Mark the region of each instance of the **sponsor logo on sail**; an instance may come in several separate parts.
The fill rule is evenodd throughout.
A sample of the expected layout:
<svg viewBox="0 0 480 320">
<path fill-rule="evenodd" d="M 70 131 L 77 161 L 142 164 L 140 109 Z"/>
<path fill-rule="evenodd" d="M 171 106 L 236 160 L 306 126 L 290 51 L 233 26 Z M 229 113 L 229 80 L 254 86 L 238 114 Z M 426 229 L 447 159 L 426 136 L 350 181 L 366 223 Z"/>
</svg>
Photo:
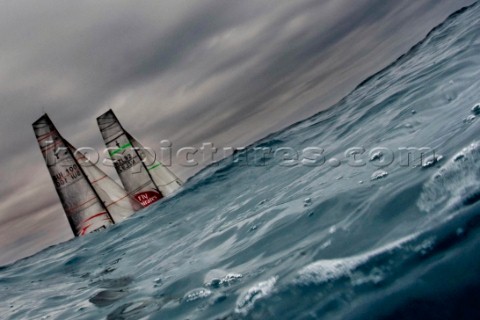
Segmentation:
<svg viewBox="0 0 480 320">
<path fill-rule="evenodd" d="M 146 207 L 155 202 L 161 199 L 162 197 L 158 192 L 152 191 L 144 191 L 146 192 L 141 192 L 136 194 L 135 197 L 138 202 L 144 207 Z"/>
</svg>

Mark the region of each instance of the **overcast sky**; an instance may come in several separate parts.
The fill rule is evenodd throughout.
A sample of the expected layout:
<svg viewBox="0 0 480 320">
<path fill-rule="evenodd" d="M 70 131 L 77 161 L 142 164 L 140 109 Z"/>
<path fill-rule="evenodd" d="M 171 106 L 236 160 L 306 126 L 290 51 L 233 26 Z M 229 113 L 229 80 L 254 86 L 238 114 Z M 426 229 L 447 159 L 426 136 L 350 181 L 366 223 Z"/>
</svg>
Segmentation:
<svg viewBox="0 0 480 320">
<path fill-rule="evenodd" d="M 46 110 L 63 136 L 76 146 L 104 147 L 95 118 L 111 107 L 128 130 L 143 143 L 157 150 L 161 139 L 170 139 L 176 147 L 195 145 L 210 141 L 217 146 L 241 146 L 326 108 L 343 97 L 364 79 L 387 65 L 424 37 L 428 31 L 456 10 L 475 1 L 469 0 L 252 0 L 76 1 L 0 1 L 0 213 L 0 265 L 36 252 L 45 247 L 69 239 L 72 235 L 30 125 Z M 186 178 L 200 168 L 175 168 L 181 178 Z"/>
</svg>

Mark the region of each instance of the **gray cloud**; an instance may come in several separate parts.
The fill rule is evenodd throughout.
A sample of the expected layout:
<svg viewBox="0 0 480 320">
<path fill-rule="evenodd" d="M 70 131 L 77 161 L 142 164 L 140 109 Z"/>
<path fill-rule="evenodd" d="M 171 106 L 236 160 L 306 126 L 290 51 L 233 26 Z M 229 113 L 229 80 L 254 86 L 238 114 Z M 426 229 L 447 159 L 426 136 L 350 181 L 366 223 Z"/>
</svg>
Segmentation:
<svg viewBox="0 0 480 320">
<path fill-rule="evenodd" d="M 328 107 L 341 98 L 365 78 L 385 66 L 407 50 L 450 13 L 474 1 L 423 0 L 413 1 L 402 0 L 246 1 L 203 0 L 199 1 L 84 1 L 80 2 L 19 0 L 0 2 L 0 145 L 2 152 L 0 158 L 0 264 L 32 253 L 46 246 L 68 239 L 71 235 L 31 129 L 31 123 L 42 114 L 42 109 L 48 112 L 62 134 L 76 146 L 103 147 L 94 118 L 111 106 L 126 127 L 142 142 L 155 148 L 159 140 L 169 138 L 177 146 L 190 145 L 212 140 L 218 147 L 229 144 L 243 145 Z M 200 168 L 188 169 L 176 167 L 184 179 Z"/>
</svg>

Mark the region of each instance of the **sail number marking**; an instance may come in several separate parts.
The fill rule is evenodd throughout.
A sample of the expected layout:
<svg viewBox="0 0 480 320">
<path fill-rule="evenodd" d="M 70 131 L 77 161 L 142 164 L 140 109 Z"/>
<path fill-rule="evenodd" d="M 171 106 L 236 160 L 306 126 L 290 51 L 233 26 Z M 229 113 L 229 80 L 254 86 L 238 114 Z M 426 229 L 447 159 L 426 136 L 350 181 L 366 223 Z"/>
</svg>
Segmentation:
<svg viewBox="0 0 480 320">
<path fill-rule="evenodd" d="M 76 164 L 70 166 L 63 171 L 61 171 L 52 176 L 54 183 L 57 188 L 61 187 L 77 179 L 81 176 L 81 172 Z"/>
<path fill-rule="evenodd" d="M 114 162 L 115 166 L 117 169 L 119 173 L 120 173 L 127 170 L 131 168 L 137 163 L 131 154 L 126 154 L 121 158 L 115 159 Z"/>
</svg>

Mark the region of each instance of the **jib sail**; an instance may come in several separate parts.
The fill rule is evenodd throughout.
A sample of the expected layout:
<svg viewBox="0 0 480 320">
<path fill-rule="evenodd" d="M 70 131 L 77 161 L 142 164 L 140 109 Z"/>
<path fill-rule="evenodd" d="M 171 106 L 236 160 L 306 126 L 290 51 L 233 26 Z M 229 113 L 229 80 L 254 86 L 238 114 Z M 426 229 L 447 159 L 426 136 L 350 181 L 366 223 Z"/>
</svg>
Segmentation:
<svg viewBox="0 0 480 320">
<path fill-rule="evenodd" d="M 65 141 L 68 147 L 75 156 L 77 162 L 82 168 L 89 181 L 99 197 L 103 202 L 105 206 L 108 210 L 115 223 L 120 222 L 142 208 L 139 202 L 134 199 L 117 183 L 104 172 L 95 165 L 86 157 L 69 143 Z"/>
<path fill-rule="evenodd" d="M 99 198 L 97 193 L 88 180 L 82 168 L 75 158 L 71 149 L 67 147 L 68 144 L 59 133 L 47 115 L 45 114 L 33 123 L 33 128 L 42 153 L 59 197 L 73 232 L 77 236 L 84 235 L 91 232 L 103 229 L 114 223 L 113 219 L 105 205 Z"/>
<path fill-rule="evenodd" d="M 126 191 L 133 196 L 145 207 L 155 202 L 179 189 L 182 184 L 181 180 L 177 177 L 167 168 L 157 161 L 152 153 L 146 149 L 127 132 L 122 127 L 112 110 L 110 110 L 97 118 L 98 125 L 114 165 Z"/>
</svg>

